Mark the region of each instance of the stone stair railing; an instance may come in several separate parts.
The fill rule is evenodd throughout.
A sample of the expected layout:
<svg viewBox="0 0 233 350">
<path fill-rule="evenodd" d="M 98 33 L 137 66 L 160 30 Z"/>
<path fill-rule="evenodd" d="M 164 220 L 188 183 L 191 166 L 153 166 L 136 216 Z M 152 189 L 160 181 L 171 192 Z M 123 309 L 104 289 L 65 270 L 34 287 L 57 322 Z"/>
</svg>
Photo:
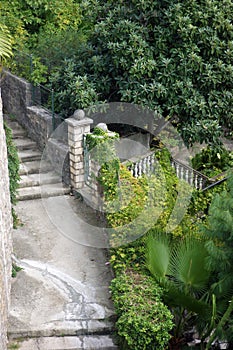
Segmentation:
<svg viewBox="0 0 233 350">
<path fill-rule="evenodd" d="M 210 181 L 208 177 L 188 166 L 173 158 L 171 160 L 171 165 L 175 172 L 177 177 L 181 180 L 185 181 L 196 188 L 202 190 L 207 186 Z M 155 152 L 151 151 L 140 157 L 136 157 L 122 163 L 124 164 L 135 178 L 137 178 L 143 175 L 147 175 L 154 172 L 155 168 L 156 159 Z"/>
<path fill-rule="evenodd" d="M 133 177 L 137 178 L 143 175 L 148 175 L 154 172 L 155 168 L 155 154 L 152 150 L 144 155 L 139 157 L 131 158 L 131 159 L 124 162 L 122 164 L 126 166 L 131 173 Z"/>
<path fill-rule="evenodd" d="M 171 165 L 175 171 L 176 175 L 180 180 L 184 180 L 192 186 L 199 190 L 201 190 L 205 188 L 209 182 L 210 181 L 208 177 L 189 166 L 184 164 L 177 160 L 173 158 L 171 160 Z"/>
</svg>

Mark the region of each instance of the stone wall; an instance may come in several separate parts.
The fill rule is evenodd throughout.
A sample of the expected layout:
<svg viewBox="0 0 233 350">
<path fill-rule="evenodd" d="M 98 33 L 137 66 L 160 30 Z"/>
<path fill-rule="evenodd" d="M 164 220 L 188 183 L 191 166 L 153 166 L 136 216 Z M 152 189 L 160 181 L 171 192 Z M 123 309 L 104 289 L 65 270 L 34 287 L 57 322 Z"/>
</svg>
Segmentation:
<svg viewBox="0 0 233 350">
<path fill-rule="evenodd" d="M 11 114 L 15 116 L 19 122 L 23 125 L 27 123 L 26 119 L 27 113 L 27 106 L 31 106 L 31 84 L 25 80 L 18 77 L 14 75 L 7 71 L 4 71 L 1 84 L 2 86 L 2 96 L 3 106 L 4 110 Z"/>
<path fill-rule="evenodd" d="M 19 119 L 17 117 L 17 119 L 20 123 L 27 131 L 28 132 L 28 136 L 36 142 L 41 150 L 43 150 L 43 149 L 46 144 L 48 139 L 52 132 L 52 118 L 51 113 L 44 109 L 44 108 L 37 106 L 31 106 L 26 108 L 26 117 L 24 123 L 21 123 Z"/>
<path fill-rule="evenodd" d="M 12 224 L 11 209 L 9 189 L 8 167 L 7 162 L 7 152 L 5 139 L 5 135 L 3 127 L 2 107 L 1 96 L 0 98 L 0 349 L 3 350 L 7 349 L 7 320 L 9 308 L 10 296 L 11 274 L 11 261 L 12 243 L 11 234 Z"/>
<path fill-rule="evenodd" d="M 32 85 L 24 79 L 18 77 L 14 75 L 7 71 L 4 71 L 2 82 L 2 94 L 3 106 L 5 113 L 14 116 L 19 123 L 27 130 L 29 137 L 36 141 L 39 147 L 43 149 L 45 145 L 48 138 L 52 131 L 52 116 L 50 112 L 45 109 L 41 107 L 36 106 L 32 106 Z"/>
<path fill-rule="evenodd" d="M 17 120 L 27 132 L 29 137 L 36 142 L 40 149 L 44 151 L 45 146 L 48 146 L 50 151 L 49 155 L 50 159 L 55 167 L 60 173 L 61 165 L 62 163 L 63 179 L 66 184 L 70 184 L 69 163 L 67 152 L 68 152 L 68 148 L 67 133 L 68 135 L 67 125 L 64 123 L 56 129 L 56 132 L 53 132 L 52 119 L 52 114 L 44 108 L 40 106 L 32 106 L 32 87 L 30 83 L 25 80 L 14 75 L 7 71 L 4 71 L 2 83 L 2 92 L 3 106 L 5 113 L 14 116 Z M 55 116 L 56 125 L 58 117 Z M 66 158 L 64 162 L 64 154 Z"/>
<path fill-rule="evenodd" d="M 70 175 L 69 154 L 69 149 L 68 145 L 61 141 L 54 138 L 50 138 L 47 145 L 46 152 L 50 161 L 53 166 L 54 170 L 61 176 L 63 182 L 68 185 L 70 184 Z"/>
</svg>

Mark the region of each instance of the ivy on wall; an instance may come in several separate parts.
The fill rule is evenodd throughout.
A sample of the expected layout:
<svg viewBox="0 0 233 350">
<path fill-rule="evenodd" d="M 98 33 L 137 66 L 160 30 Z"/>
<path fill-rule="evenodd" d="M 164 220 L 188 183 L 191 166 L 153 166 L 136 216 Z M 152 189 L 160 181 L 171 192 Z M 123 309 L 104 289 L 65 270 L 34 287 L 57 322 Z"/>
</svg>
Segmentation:
<svg viewBox="0 0 233 350">
<path fill-rule="evenodd" d="M 17 190 L 19 186 L 19 182 L 20 178 L 19 173 L 19 159 L 16 147 L 13 142 L 12 137 L 12 132 L 10 128 L 8 127 L 6 123 L 4 123 L 4 127 L 5 131 L 7 148 L 8 162 L 9 179 L 10 183 L 10 197 L 12 205 L 15 205 L 17 200 Z M 12 208 L 13 222 L 14 228 L 17 224 L 17 216 L 15 212 L 13 207 Z"/>
</svg>

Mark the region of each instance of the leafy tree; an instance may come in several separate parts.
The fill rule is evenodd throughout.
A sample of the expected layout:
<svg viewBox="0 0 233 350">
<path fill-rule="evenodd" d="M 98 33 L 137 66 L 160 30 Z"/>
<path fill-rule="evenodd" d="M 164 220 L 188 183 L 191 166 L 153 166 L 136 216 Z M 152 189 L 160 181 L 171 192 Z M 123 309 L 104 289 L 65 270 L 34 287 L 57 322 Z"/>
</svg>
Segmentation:
<svg viewBox="0 0 233 350">
<path fill-rule="evenodd" d="M 88 74 L 95 84 L 103 99 L 111 101 L 125 101 L 147 106 L 158 111 L 165 117 L 174 117 L 186 143 L 191 144 L 196 141 L 218 144 L 222 126 L 229 129 L 232 125 L 232 100 L 233 57 L 232 42 L 233 34 L 231 21 L 233 10 L 232 0 L 210 0 L 206 1 L 186 0 L 182 1 L 168 0 L 163 1 L 135 0 L 126 1 L 118 1 L 117 5 L 114 1 L 99 1 L 100 11 L 94 32 L 90 39 L 89 44 L 78 54 L 76 62 L 76 75 Z"/>
<path fill-rule="evenodd" d="M 72 85 L 77 78 L 86 77 L 90 84 L 90 91 L 94 86 L 100 100 L 122 101 L 144 105 L 156 110 L 165 117 L 171 117 L 180 130 L 186 143 L 190 145 L 196 141 L 219 145 L 221 132 L 230 133 L 233 125 L 232 119 L 233 37 L 232 22 L 233 4 L 231 0 L 210 0 L 206 1 L 188 0 L 170 0 L 158 1 L 140 0 L 118 1 L 88 0 L 84 1 L 64 0 L 14 0 L 10 3 L 6 0 L 2 0 L 0 6 L 0 18 L 9 28 L 14 37 L 15 42 L 28 42 L 28 46 L 34 50 L 38 47 L 38 54 L 46 56 L 48 51 L 48 58 L 56 57 L 55 64 L 58 68 L 51 80 L 56 88 L 61 84 L 60 91 L 64 86 L 64 94 L 69 93 L 69 89 L 62 83 L 67 73 L 64 69 L 65 62 L 57 63 L 61 59 L 72 59 L 74 67 L 66 84 Z M 67 39 L 63 52 L 56 53 L 62 33 Z M 79 31 L 79 41 L 75 35 L 75 31 Z M 61 111 L 65 108 L 61 101 Z M 52 45 L 50 50 L 49 44 L 50 40 Z M 81 106 L 73 105 L 75 109 Z"/>
</svg>

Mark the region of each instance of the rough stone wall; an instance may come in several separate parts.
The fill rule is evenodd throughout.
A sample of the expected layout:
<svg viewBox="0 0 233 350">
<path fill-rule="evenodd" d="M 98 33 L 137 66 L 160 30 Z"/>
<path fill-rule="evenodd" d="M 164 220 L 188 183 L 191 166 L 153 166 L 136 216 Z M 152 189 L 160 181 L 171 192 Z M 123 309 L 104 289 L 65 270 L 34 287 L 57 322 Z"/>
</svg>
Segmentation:
<svg viewBox="0 0 233 350">
<path fill-rule="evenodd" d="M 52 139 L 49 139 L 46 151 L 49 159 L 54 168 L 54 169 L 62 178 L 62 180 L 65 184 L 70 185 L 70 177 L 69 156 L 69 149 L 68 145 L 61 141 L 54 138 L 50 138 Z"/>
<path fill-rule="evenodd" d="M 52 118 L 51 114 L 43 108 L 35 106 L 31 106 L 32 104 L 32 88 L 31 84 L 24 79 L 18 77 L 14 75 L 7 71 L 4 71 L 2 85 L 2 93 L 3 105 L 5 112 L 15 117 L 18 122 L 27 130 L 29 137 L 36 141 L 39 147 L 43 149 L 46 142 L 48 138 L 52 131 Z"/>
<path fill-rule="evenodd" d="M 10 296 L 11 274 L 11 261 L 12 243 L 11 232 L 12 226 L 11 207 L 9 189 L 9 185 L 7 156 L 7 152 L 5 139 L 5 135 L 3 127 L 2 107 L 1 96 L 1 90 L 0 93 L 0 350 L 7 350 L 7 320 L 9 308 Z"/>
<path fill-rule="evenodd" d="M 18 122 L 24 126 L 26 123 L 27 110 L 27 106 L 31 106 L 31 84 L 25 80 L 14 75 L 7 71 L 4 71 L 2 79 L 2 97 L 4 109 L 10 114 L 14 115 L 17 118 Z"/>
<path fill-rule="evenodd" d="M 30 106 L 32 107 L 27 107 L 27 114 L 25 119 L 25 123 L 21 124 L 27 131 L 30 138 L 34 140 L 38 145 L 41 150 L 43 150 L 49 137 L 52 132 L 52 118 L 50 113 L 43 108 L 36 106 Z"/>
<path fill-rule="evenodd" d="M 3 106 L 6 113 L 13 115 L 20 124 L 24 127 L 27 132 L 29 137 L 36 142 L 40 149 L 43 151 L 51 136 L 53 137 L 49 142 L 49 151 L 50 149 L 49 157 L 55 167 L 55 170 L 63 169 L 62 176 L 63 180 L 66 184 L 70 184 L 69 161 L 67 153 L 68 151 L 68 128 L 66 123 L 62 123 L 58 128 L 57 126 L 55 133 L 53 133 L 52 122 L 52 114 L 47 110 L 39 106 L 32 106 L 32 97 L 31 99 L 32 91 L 31 84 L 25 80 L 14 75 L 7 71 L 4 71 L 4 75 L 2 83 L 3 88 L 2 91 Z M 64 155 L 66 155 L 64 162 Z M 59 118 L 56 115 L 55 118 Z"/>
</svg>

